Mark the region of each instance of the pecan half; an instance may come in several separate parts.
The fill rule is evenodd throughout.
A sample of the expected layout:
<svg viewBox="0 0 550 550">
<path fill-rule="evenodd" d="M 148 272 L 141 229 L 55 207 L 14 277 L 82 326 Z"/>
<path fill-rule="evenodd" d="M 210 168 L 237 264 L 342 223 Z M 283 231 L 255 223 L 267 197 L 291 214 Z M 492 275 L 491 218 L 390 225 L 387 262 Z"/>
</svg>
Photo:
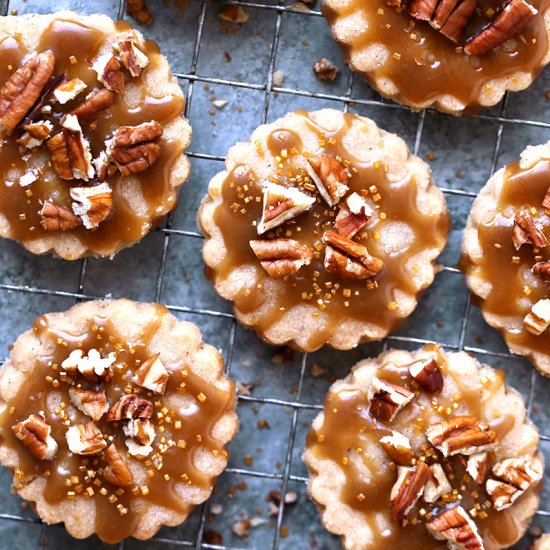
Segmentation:
<svg viewBox="0 0 550 550">
<path fill-rule="evenodd" d="M 146 5 L 145 0 L 126 0 L 126 12 L 137 21 L 141 24 L 146 25 L 150 25 L 153 21 L 153 17 Z"/>
<path fill-rule="evenodd" d="M 107 465 L 102 474 L 105 480 L 114 485 L 121 487 L 130 485 L 133 481 L 133 475 L 125 462 L 113 443 L 106 450 L 103 459 Z"/>
<path fill-rule="evenodd" d="M 104 182 L 99 185 L 90 187 L 71 187 L 70 194 L 74 202 L 71 205 L 74 213 L 81 219 L 86 229 L 94 230 L 104 221 L 107 219 L 113 210 L 113 193 L 108 183 Z"/>
<path fill-rule="evenodd" d="M 82 412 L 86 415 L 91 417 L 93 421 L 97 421 L 109 410 L 109 405 L 107 401 L 105 391 L 92 391 L 74 387 L 76 388 L 70 388 L 68 392 L 72 403 Z"/>
<path fill-rule="evenodd" d="M 293 187 L 286 187 L 270 182 L 265 182 L 262 190 L 263 194 L 263 208 L 262 217 L 257 228 L 258 234 L 260 235 L 278 226 L 310 209 L 315 202 L 315 198 L 308 195 Z"/>
<path fill-rule="evenodd" d="M 406 388 L 379 378 L 373 377 L 371 383 L 371 403 L 369 412 L 373 417 L 386 422 L 392 422 L 400 410 L 413 400 L 415 394 Z"/>
<path fill-rule="evenodd" d="M 55 231 L 64 231 L 73 229 L 82 225 L 82 220 L 66 207 L 57 205 L 50 201 L 46 201 L 39 213 L 40 218 L 41 216 L 41 224 L 44 230 L 52 232 Z"/>
<path fill-rule="evenodd" d="M 80 78 L 75 78 L 63 83 L 56 87 L 53 91 L 53 96 L 60 104 L 64 104 L 70 101 L 78 96 L 81 92 L 85 90 L 87 86 Z"/>
<path fill-rule="evenodd" d="M 125 441 L 129 453 L 133 456 L 143 458 L 149 455 L 153 450 L 151 445 L 155 438 L 155 430 L 149 419 L 134 419 L 122 428 L 124 432 L 128 437 Z"/>
<path fill-rule="evenodd" d="M 537 275 L 545 281 L 550 281 L 550 262 L 546 261 L 542 261 L 535 264 L 532 269 L 533 273 Z"/>
<path fill-rule="evenodd" d="M 347 170 L 338 159 L 324 155 L 319 156 L 321 157 L 307 159 L 306 168 L 308 174 L 315 184 L 321 196 L 330 206 L 334 206 L 349 191 L 348 182 L 349 177 Z"/>
<path fill-rule="evenodd" d="M 84 101 L 69 113 L 76 116 L 81 120 L 85 120 L 91 117 L 97 113 L 105 110 L 109 108 L 114 104 L 115 93 L 107 89 L 102 89 L 97 91 L 91 92 Z"/>
<path fill-rule="evenodd" d="M 362 229 L 372 217 L 374 211 L 362 196 L 355 192 L 345 199 L 341 206 L 335 220 L 335 228 L 338 233 L 350 239 Z"/>
<path fill-rule="evenodd" d="M 55 57 L 51 52 L 43 52 L 32 57 L 10 76 L 0 90 L 0 129 L 9 135 L 24 118 L 38 98 L 54 71 Z"/>
<path fill-rule="evenodd" d="M 426 502 L 432 504 L 438 501 L 444 495 L 451 493 L 452 487 L 442 467 L 439 463 L 435 463 L 430 466 L 430 474 L 425 486 L 423 497 Z"/>
<path fill-rule="evenodd" d="M 99 57 L 93 65 L 92 68 L 98 75 L 98 80 L 108 89 L 120 95 L 125 95 L 125 90 L 124 75 L 119 61 L 111 54 L 107 53 Z"/>
<path fill-rule="evenodd" d="M 398 431 L 392 431 L 392 435 L 388 435 L 381 438 L 380 442 L 388 456 L 397 464 L 405 466 L 409 466 L 412 462 L 415 454 L 411 447 L 409 439 Z"/>
<path fill-rule="evenodd" d="M 49 137 L 53 128 L 51 121 L 40 121 L 24 125 L 22 129 L 26 130 L 16 142 L 24 146 L 29 149 L 35 148 L 41 145 L 45 139 Z"/>
<path fill-rule="evenodd" d="M 483 550 L 484 546 L 482 538 L 480 536 L 476 525 L 464 509 L 460 506 L 456 506 L 445 511 L 430 522 L 426 524 L 428 530 L 436 540 L 448 541 L 449 546 L 457 550 Z"/>
<path fill-rule="evenodd" d="M 137 370 L 133 378 L 133 382 L 139 386 L 143 387 L 155 393 L 162 394 L 164 393 L 169 377 L 169 373 L 164 366 L 160 358 L 160 353 L 157 353 L 145 361 Z"/>
<path fill-rule="evenodd" d="M 513 240 L 515 248 L 519 250 L 523 244 L 528 243 L 537 248 L 542 248 L 546 247 L 550 244 L 545 235 L 537 225 L 530 210 L 527 208 L 523 208 L 515 213 L 513 232 Z"/>
<path fill-rule="evenodd" d="M 133 40 L 118 41 L 114 46 L 119 53 L 119 59 L 133 77 L 138 77 L 149 62 L 149 58 L 136 46 Z"/>
<path fill-rule="evenodd" d="M 127 176 L 134 173 L 142 172 L 151 166 L 158 158 L 161 152 L 161 143 L 160 138 L 163 133 L 162 126 L 156 121 L 151 121 L 135 126 L 125 126 L 118 128 L 114 134 L 112 139 L 106 141 L 107 153 L 114 161 L 117 167 L 123 176 Z"/>
<path fill-rule="evenodd" d="M 66 438 L 69 449 L 72 453 L 80 455 L 88 455 L 97 454 L 106 448 L 107 444 L 104 439 L 102 434 L 93 421 L 91 421 L 86 424 L 81 424 L 70 427 L 66 433 Z"/>
<path fill-rule="evenodd" d="M 47 144 L 52 156 L 51 161 L 56 172 L 62 179 L 80 179 L 87 181 L 94 177 L 95 172 L 91 160 L 90 144 L 84 137 L 82 129 L 76 116 L 68 114 L 64 117 L 61 125 L 63 130 L 48 140 Z"/>
<path fill-rule="evenodd" d="M 153 411 L 153 405 L 150 401 L 132 393 L 123 395 L 110 409 L 105 420 L 108 422 L 139 418 L 144 419 L 151 418 Z"/>
<path fill-rule="evenodd" d="M 435 24 L 444 22 L 440 28 L 440 32 L 454 43 L 458 43 L 462 41 L 465 31 L 471 20 L 475 12 L 477 5 L 477 0 L 462 0 L 458 6 L 451 12 L 445 20 L 445 12 L 440 20 L 438 18 L 438 13 L 436 12 Z M 446 3 L 455 3 L 454 0 L 442 0 L 439 5 L 442 6 Z"/>
<path fill-rule="evenodd" d="M 400 522 L 404 521 L 422 494 L 431 472 L 425 462 L 419 461 L 417 466 L 413 468 L 408 468 L 402 466 L 398 467 L 398 478 L 390 494 L 390 516 L 393 521 Z"/>
<path fill-rule="evenodd" d="M 437 394 L 442 392 L 444 381 L 438 363 L 434 358 L 429 358 L 417 361 L 409 365 L 408 369 L 410 374 L 420 387 L 429 393 Z"/>
<path fill-rule="evenodd" d="M 330 272 L 335 273 L 342 277 L 347 278 L 361 279 L 375 276 L 383 269 L 383 261 L 369 254 L 368 250 L 365 246 L 355 242 L 333 231 L 328 230 L 323 236 L 323 242 L 327 244 L 325 254 L 324 267 Z"/>
<path fill-rule="evenodd" d="M 485 451 L 481 453 L 477 453 L 470 456 L 468 458 L 466 470 L 467 472 L 477 484 L 481 485 L 485 480 L 487 476 L 488 466 L 488 455 Z"/>
<path fill-rule="evenodd" d="M 34 457 L 40 460 L 51 460 L 56 454 L 58 447 L 57 443 L 51 435 L 51 427 L 45 421 L 44 416 L 31 414 L 28 418 L 23 421 L 16 424 L 11 428 L 14 434 Z"/>
<path fill-rule="evenodd" d="M 550 299 L 541 299 L 533 305 L 531 311 L 524 317 L 524 328 L 530 333 L 538 336 L 544 333 L 550 325 Z"/>
<path fill-rule="evenodd" d="M 464 50 L 468 55 L 482 56 L 489 52 L 521 32 L 530 20 L 538 14 L 538 10 L 524 0 L 510 0 L 497 15 L 489 25 L 466 43 Z"/>
<path fill-rule="evenodd" d="M 465 416 L 457 416 L 433 425 L 426 430 L 426 438 L 446 457 L 458 454 L 469 455 L 491 450 L 496 446 L 496 433 L 489 426 L 486 422 L 482 421 L 475 417 Z"/>
<path fill-rule="evenodd" d="M 298 241 L 290 239 L 278 239 L 274 240 L 253 240 L 249 243 L 255 255 L 260 261 L 261 265 L 273 279 L 278 279 L 286 277 L 296 272 L 304 265 L 309 265 L 313 257 L 313 249 L 307 245 Z"/>
</svg>

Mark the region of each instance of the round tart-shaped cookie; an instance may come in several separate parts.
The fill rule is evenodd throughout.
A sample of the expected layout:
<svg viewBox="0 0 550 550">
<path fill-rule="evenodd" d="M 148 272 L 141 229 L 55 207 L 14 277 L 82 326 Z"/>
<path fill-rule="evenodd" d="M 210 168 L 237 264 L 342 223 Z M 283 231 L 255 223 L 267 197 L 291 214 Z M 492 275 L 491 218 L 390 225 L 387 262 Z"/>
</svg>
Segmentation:
<svg viewBox="0 0 550 550">
<path fill-rule="evenodd" d="M 447 354 L 433 344 L 415 352 L 393 350 L 358 363 L 347 377 L 334 383 L 326 396 L 323 411 L 315 419 L 308 435 L 303 458 L 310 472 L 308 491 L 320 510 L 324 527 L 341 536 L 345 549 L 436 549 L 448 547 L 457 550 L 492 550 L 509 547 L 521 538 L 538 506 L 544 460 L 538 450 L 539 433 L 527 417 L 523 400 L 520 393 L 506 385 L 504 373 L 481 364 L 464 352 Z"/>
<path fill-rule="evenodd" d="M 531 550 L 550 550 L 550 534 L 544 534 L 538 539 L 532 547 Z"/>
<path fill-rule="evenodd" d="M 341 349 L 349 349 L 361 342 L 382 339 L 414 310 L 421 291 L 434 281 L 434 260 L 445 246 L 449 225 L 449 218 L 443 195 L 435 185 L 428 165 L 411 154 L 403 140 L 378 128 L 372 120 L 352 114 L 328 109 L 315 112 L 298 111 L 257 129 L 247 143 L 239 143 L 228 151 L 225 170 L 212 179 L 199 211 L 198 221 L 206 238 L 203 251 L 208 276 L 221 296 L 233 301 L 236 318 L 271 344 L 288 344 L 299 350 L 312 351 L 326 344 Z"/>
<path fill-rule="evenodd" d="M 189 165 L 184 151 L 190 140 L 191 128 L 182 115 L 184 104 L 183 94 L 165 59 L 154 42 L 147 40 L 127 22 L 115 22 L 103 15 L 84 16 L 62 11 L 55 14 L 0 18 L 0 131 L 2 142 L 0 153 L 0 236 L 15 239 L 33 253 L 52 253 L 70 261 L 87 255 L 110 256 L 139 240 L 175 207 L 179 188 L 188 177 Z"/>
<path fill-rule="evenodd" d="M 550 243 L 550 143 L 541 146 L 529 147 L 522 153 L 520 161 L 509 165 L 497 172 L 481 191 L 472 208 L 462 242 L 463 259 L 462 263 L 468 285 L 480 307 L 486 321 L 501 332 L 511 351 L 528 357 L 543 374 L 550 376 Z"/>
<path fill-rule="evenodd" d="M 506 91 L 518 91 L 527 88 L 550 60 L 550 0 L 382 0 L 324 0 L 323 11 L 351 69 L 362 74 L 373 88 L 383 96 L 417 110 L 431 107 L 441 111 L 457 115 L 474 113 L 484 107 L 492 106 L 501 100 Z"/>
<path fill-rule="evenodd" d="M 0 461 L 14 473 L 13 488 L 21 497 L 33 503 L 40 518 L 48 524 L 63 522 L 71 536 L 84 538 L 96 533 L 104 542 L 115 543 L 127 537 L 149 539 L 162 525 L 174 526 L 184 521 L 195 506 L 210 497 L 215 479 L 227 465 L 226 445 L 236 433 L 238 426 L 234 383 L 223 375 L 223 360 L 218 351 L 203 342 L 199 329 L 189 322 L 179 321 L 163 306 L 156 304 L 138 304 L 125 299 L 112 302 L 91 302 L 78 305 L 65 312 L 47 314 L 37 318 L 33 328 L 18 338 L 0 376 Z"/>
</svg>

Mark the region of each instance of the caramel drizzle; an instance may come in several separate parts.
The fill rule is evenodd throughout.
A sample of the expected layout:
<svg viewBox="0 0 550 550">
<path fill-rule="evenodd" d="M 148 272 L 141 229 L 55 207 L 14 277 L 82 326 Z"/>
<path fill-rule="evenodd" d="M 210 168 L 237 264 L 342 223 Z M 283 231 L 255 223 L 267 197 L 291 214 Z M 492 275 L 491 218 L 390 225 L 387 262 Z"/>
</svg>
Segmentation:
<svg viewBox="0 0 550 550">
<path fill-rule="evenodd" d="M 9 401 L 0 419 L 1 443 L 16 452 L 19 460 L 14 479 L 16 488 L 25 484 L 25 480 L 38 476 L 45 477 L 44 497 L 49 504 L 56 505 L 66 500 L 68 491 L 76 492 L 77 498 L 92 498 L 96 506 L 95 532 L 103 541 L 114 543 L 132 535 L 149 506 L 158 506 L 185 517 L 195 507 L 181 495 L 184 486 L 211 490 L 214 478 L 195 466 L 195 455 L 201 449 L 216 455 L 227 455 L 226 451 L 212 435 L 214 425 L 231 408 L 234 397 L 233 386 L 227 391 L 220 390 L 191 372 L 184 364 L 166 365 L 171 374 L 163 397 L 153 394 L 132 384 L 131 379 L 137 367 L 153 354 L 149 346 L 167 311 L 163 306 L 157 306 L 157 313 L 135 341 L 128 342 L 119 333 L 111 320 L 98 317 L 89 322 L 87 329 L 78 333 L 62 332 L 49 325 L 47 317 L 38 317 L 33 329 L 43 343 L 43 347 L 53 349 L 52 354 L 38 356 L 28 378 L 14 398 Z M 152 454 L 142 461 L 127 454 L 121 422 L 107 423 L 105 414 L 96 424 L 105 437 L 111 436 L 117 449 L 127 462 L 142 465 L 141 480 L 135 476 L 133 484 L 125 488 L 118 488 L 105 481 L 99 472 L 106 464 L 96 456 L 69 455 L 65 435 L 68 426 L 62 424 L 61 415 L 72 405 L 68 392 L 71 386 L 59 379 L 59 364 L 76 348 L 86 352 L 94 347 L 105 355 L 114 350 L 117 358 L 113 379 L 103 387 L 111 406 L 130 388 L 155 404 L 152 419 L 156 433 Z M 52 435 L 60 446 L 53 461 L 37 461 L 12 434 L 11 425 L 43 410 L 47 423 L 52 426 Z M 91 420 L 76 409 L 71 426 Z M 147 508 L 137 513 L 133 507 L 135 500 L 143 501 Z M 160 446 L 164 440 L 176 443 L 163 453 Z M 86 470 L 97 472 L 92 480 L 85 481 Z M 78 476 L 78 483 L 66 486 L 72 476 Z M 67 406 L 51 407 L 52 399 Z M 95 491 L 91 497 L 84 494 L 89 486 Z M 185 448 L 177 445 L 185 441 Z"/>
</svg>

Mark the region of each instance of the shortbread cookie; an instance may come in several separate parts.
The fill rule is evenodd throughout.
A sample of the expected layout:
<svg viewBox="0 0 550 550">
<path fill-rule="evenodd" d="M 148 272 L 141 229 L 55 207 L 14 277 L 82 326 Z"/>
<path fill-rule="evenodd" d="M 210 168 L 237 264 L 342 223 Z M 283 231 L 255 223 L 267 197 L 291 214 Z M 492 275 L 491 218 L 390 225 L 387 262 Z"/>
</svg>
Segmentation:
<svg viewBox="0 0 550 550">
<path fill-rule="evenodd" d="M 151 538 L 162 525 L 174 526 L 184 521 L 195 506 L 210 497 L 214 481 L 227 465 L 226 445 L 237 431 L 235 386 L 223 373 L 223 361 L 219 352 L 203 342 L 198 328 L 189 322 L 179 321 L 163 306 L 156 304 L 138 304 L 125 299 L 112 302 L 90 302 L 78 305 L 65 312 L 47 314 L 37 318 L 33 328 L 18 338 L 0 376 L 0 461 L 14 473 L 13 488 L 23 498 L 32 502 L 40 518 L 48 524 L 63 522 L 71 536 L 83 539 L 95 533 L 105 542 L 114 543 L 131 536 L 140 539 Z"/>
<path fill-rule="evenodd" d="M 443 195 L 434 184 L 429 167 L 421 160 L 411 154 L 403 140 L 378 128 L 372 120 L 358 116 L 327 109 L 310 113 L 298 111 L 257 129 L 247 143 L 240 143 L 228 151 L 225 170 L 213 178 L 199 211 L 198 221 L 206 238 L 203 251 L 208 276 L 221 296 L 233 302 L 237 319 L 272 344 L 288 344 L 299 350 L 311 351 L 327 344 L 340 349 L 349 349 L 361 342 L 382 339 L 414 310 L 421 291 L 434 281 L 434 261 L 446 243 L 449 219 Z"/>
<path fill-rule="evenodd" d="M 550 165 L 550 142 L 541 146 L 529 147 L 522 153 L 520 161 L 509 165 L 496 173 L 482 190 L 473 205 L 463 239 L 463 268 L 469 288 L 476 297 L 484 317 L 489 324 L 500 331 L 511 351 L 528 357 L 540 370 L 543 374 L 550 375 L 550 257 Z"/>
<path fill-rule="evenodd" d="M 310 472 L 308 491 L 320 510 L 324 527 L 341 536 L 345 549 L 432 549 L 449 547 L 458 550 L 493 550 L 509 547 L 521 538 L 537 508 L 543 469 L 543 459 L 537 448 L 539 437 L 536 429 L 527 417 L 523 400 L 520 393 L 506 385 L 504 373 L 481 364 L 464 352 L 448 354 L 433 344 L 415 352 L 393 350 L 358 363 L 347 377 L 334 383 L 325 398 L 324 409 L 315 419 L 308 435 L 303 458 Z"/>
<path fill-rule="evenodd" d="M 473 113 L 484 107 L 492 106 L 501 100 L 506 91 L 518 91 L 527 88 L 550 60 L 550 0 L 369 0 L 324 0 L 323 11 L 351 69 L 362 74 L 373 88 L 383 96 L 417 110 L 431 107 L 440 111 L 457 115 Z"/>
<path fill-rule="evenodd" d="M 532 547 L 531 550 L 550 550 L 550 535 L 548 534 L 544 534 L 543 536 L 538 539 Z"/>
<path fill-rule="evenodd" d="M 179 188 L 188 177 L 189 164 L 183 152 L 190 141 L 191 128 L 182 115 L 184 104 L 183 94 L 165 59 L 154 42 L 147 41 L 126 22 L 115 22 L 103 15 L 83 16 L 63 11 L 55 14 L 0 18 L 0 131 L 2 138 L 0 153 L 0 236 L 17 240 L 33 253 L 53 253 L 70 261 L 88 255 L 113 256 L 117 251 L 138 241 L 175 207 Z"/>
</svg>

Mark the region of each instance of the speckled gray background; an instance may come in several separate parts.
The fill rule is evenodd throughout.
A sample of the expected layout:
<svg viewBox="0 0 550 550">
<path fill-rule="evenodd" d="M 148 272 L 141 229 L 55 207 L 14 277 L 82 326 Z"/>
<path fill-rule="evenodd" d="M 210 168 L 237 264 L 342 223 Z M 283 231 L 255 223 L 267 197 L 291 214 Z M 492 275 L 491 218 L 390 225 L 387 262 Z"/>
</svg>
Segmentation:
<svg viewBox="0 0 550 550">
<path fill-rule="evenodd" d="M 306 357 L 263 344 L 251 333 L 235 325 L 229 305 L 218 298 L 204 278 L 195 213 L 210 178 L 222 168 L 223 155 L 231 144 L 246 139 L 256 126 L 294 109 L 345 108 L 347 97 L 349 110 L 374 118 L 384 129 L 400 134 L 423 158 L 430 158 L 437 183 L 444 189 L 453 220 L 452 235 L 440 261 L 446 266 L 422 300 L 415 314 L 386 345 L 413 348 L 434 339 L 450 349 L 465 348 L 493 366 L 506 370 L 509 382 L 523 392 L 541 432 L 550 434 L 549 410 L 545 408 L 550 382 L 537 374 L 526 360 L 508 357 L 501 338 L 484 324 L 477 309 L 470 307 L 463 277 L 454 268 L 459 258 L 460 237 L 474 196 L 495 169 L 516 158 L 526 145 L 550 140 L 550 102 L 545 95 L 550 86 L 549 72 L 527 91 L 509 97 L 505 107 L 498 106 L 473 119 L 457 119 L 432 112 L 417 115 L 383 101 L 358 78 L 351 78 L 322 16 L 292 12 L 279 0 L 259 0 L 245 8 L 251 19 L 235 32 L 223 32 L 217 16 L 221 2 L 191 0 L 184 6 L 175 0 L 149 0 L 156 20 L 144 33 L 160 43 L 190 100 L 187 107 L 193 128 L 191 177 L 181 194 L 180 206 L 170 221 L 136 246 L 119 254 L 114 261 L 100 260 L 72 263 L 31 255 L 13 242 L 0 240 L 0 342 L 3 358 L 19 333 L 30 328 L 37 314 L 69 308 L 79 298 L 122 296 L 144 301 L 158 300 L 170 306 L 177 316 L 198 323 L 208 341 L 222 349 L 232 377 L 244 384 L 253 384 L 249 394 L 238 401 L 241 429 L 231 447 L 230 469 L 220 478 L 211 501 L 194 512 L 184 526 L 163 530 L 150 542 L 125 541 L 123 548 L 169 549 L 179 547 L 220 548 L 204 537 L 209 530 L 220 533 L 227 548 L 340 548 L 339 540 L 323 531 L 315 505 L 307 500 L 305 485 L 306 470 L 300 459 L 305 435 L 332 380 L 344 376 L 358 359 L 381 352 L 383 344 L 365 345 L 352 352 L 319 351 Z M 14 549 L 44 548 L 77 550 L 107 547 L 94 538 L 75 542 L 61 526 L 44 527 L 20 499 L 10 494 L 10 475 L 0 470 L 0 547 Z M 71 1 L 10 1 L 7 13 L 31 13 L 70 8 L 82 13 L 102 12 L 116 18 L 121 8 L 117 0 Z M 298 493 L 298 504 L 283 511 L 281 532 L 277 533 L 277 517 L 268 517 L 267 493 L 283 488 Z M 341 73 L 333 83 L 320 83 L 311 72 L 311 65 L 323 55 L 339 66 Z M 237 520 L 263 518 L 245 539 L 232 533 L 231 527 Z M 272 70 L 284 71 L 282 89 L 270 90 Z M 226 107 L 211 114 L 212 98 L 229 101 Z M 543 489 L 542 510 L 550 510 L 550 488 Z M 549 459 L 550 439 L 543 436 L 541 447 Z M 537 514 L 533 524 L 545 526 L 545 513 Z M 213 502 L 222 506 L 219 515 L 210 513 Z M 268 420 L 270 428 L 258 428 L 258 420 Z"/>
</svg>

